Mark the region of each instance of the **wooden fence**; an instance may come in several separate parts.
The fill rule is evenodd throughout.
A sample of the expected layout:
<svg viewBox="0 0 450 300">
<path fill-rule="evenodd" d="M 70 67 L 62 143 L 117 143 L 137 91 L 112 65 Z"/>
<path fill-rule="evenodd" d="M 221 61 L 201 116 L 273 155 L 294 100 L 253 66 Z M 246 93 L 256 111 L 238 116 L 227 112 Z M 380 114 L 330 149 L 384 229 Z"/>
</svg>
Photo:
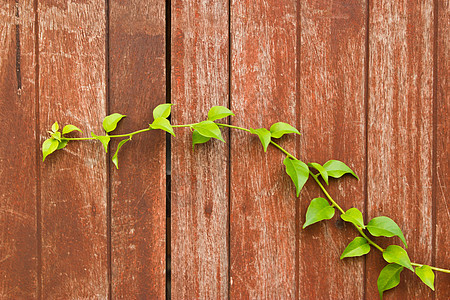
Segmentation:
<svg viewBox="0 0 450 300">
<path fill-rule="evenodd" d="M 116 132 L 127 132 L 149 126 L 155 105 L 169 101 L 174 102 L 172 122 L 178 124 L 202 120 L 212 105 L 229 106 L 235 113 L 230 124 L 247 127 L 268 127 L 279 120 L 295 125 L 303 135 L 286 137 L 279 142 L 305 161 L 324 163 L 329 159 L 343 160 L 358 173 L 360 181 L 348 177 L 330 182 L 330 191 L 346 209 L 354 206 L 364 211 L 365 219 L 381 215 L 391 216 L 401 227 L 408 241 L 410 257 L 419 262 L 450 268 L 449 157 L 450 130 L 448 81 L 449 57 L 449 0 L 296 0 L 227 1 L 211 0 L 1 0 L 0 9 L 0 299 L 292 299 L 377 299 L 377 276 L 385 263 L 375 250 L 365 258 L 339 260 L 340 253 L 358 233 L 336 215 L 332 220 L 301 230 L 309 200 L 322 194 L 313 182 L 308 183 L 298 199 L 282 164 L 283 154 L 272 147 L 265 154 L 257 138 L 237 131 L 224 131 L 227 144 L 215 140 L 192 151 L 190 130 L 177 128 L 176 137 L 169 140 L 159 131 L 140 135 L 120 151 L 120 170 L 116 170 L 98 142 L 75 142 L 42 162 L 40 148 L 53 121 L 79 126 L 87 137 L 91 131 L 101 133 L 101 119 L 112 111 L 128 115 Z M 386 294 L 386 299 L 450 299 L 450 276 L 437 273 L 435 294 L 410 272 L 404 271 L 400 286 Z M 376 239 L 386 247 L 388 239 Z"/>
</svg>

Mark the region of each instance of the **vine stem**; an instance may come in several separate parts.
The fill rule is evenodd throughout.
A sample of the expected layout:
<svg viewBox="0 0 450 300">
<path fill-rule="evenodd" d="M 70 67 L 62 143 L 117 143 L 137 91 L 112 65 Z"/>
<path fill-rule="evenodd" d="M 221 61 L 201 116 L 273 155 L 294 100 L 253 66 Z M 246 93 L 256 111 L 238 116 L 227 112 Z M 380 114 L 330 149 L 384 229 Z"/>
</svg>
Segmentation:
<svg viewBox="0 0 450 300">
<path fill-rule="evenodd" d="M 320 181 L 318 177 L 319 176 L 315 174 L 310 170 L 309 172 L 326 196 L 331 203 L 343 214 L 345 214 L 345 212 L 339 205 L 331 196 L 323 185 Z M 383 253 L 384 249 L 369 238 L 364 232 L 361 227 L 356 225 L 352 223 L 357 230 L 368 242 L 370 244 Z M 275 142 L 271 141 L 271 143 L 279 149 L 289 157 L 295 160 L 299 160 L 296 157 L 291 154 L 286 150 Z"/>
<path fill-rule="evenodd" d="M 316 182 L 322 190 L 330 202 L 343 214 L 345 214 L 345 212 L 334 200 L 322 184 L 318 178 L 317 174 L 316 176 L 311 170 L 309 171 L 312 176 Z"/>
<path fill-rule="evenodd" d="M 310 175 L 312 176 L 327 198 L 332 204 L 335 208 L 336 207 L 343 215 L 345 212 L 340 205 L 333 199 L 319 179 L 319 174 L 314 174 L 310 169 L 309 171 Z M 361 236 L 365 238 L 368 242 L 371 245 L 377 249 L 381 252 L 384 252 L 384 249 L 372 240 L 364 233 L 363 228 L 357 225 L 353 224 Z M 129 133 L 125 134 L 113 135 L 109 135 L 110 138 L 131 137 L 137 134 L 153 130 L 153 129 L 149 127 L 144 129 L 139 130 Z M 288 157 L 294 160 L 298 160 L 295 156 L 290 153 L 285 149 L 275 142 L 271 141 L 270 143 L 284 153 Z M 218 126 L 231 128 L 251 133 L 249 129 L 232 125 L 220 123 L 216 123 Z M 60 140 L 75 141 L 88 140 L 92 140 L 97 139 L 93 137 L 79 138 L 66 138 L 64 137 Z M 199 123 L 192 123 L 190 124 L 171 125 L 174 128 L 191 127 Z M 450 270 L 436 267 L 430 266 L 431 269 L 437 271 L 450 274 Z M 424 264 L 414 263 L 412 261 L 411 265 L 418 267 L 422 267 Z"/>
<path fill-rule="evenodd" d="M 440 271 L 441 272 L 450 274 L 450 270 L 445 269 L 441 268 L 437 268 L 437 267 L 430 266 L 431 269 L 436 271 Z M 422 267 L 423 265 L 424 264 L 412 263 L 410 264 L 417 267 Z"/>
<path fill-rule="evenodd" d="M 188 124 L 176 125 L 172 125 L 173 128 L 178 128 L 187 127 L 191 127 L 199 123 L 191 123 L 193 124 Z"/>
<path fill-rule="evenodd" d="M 125 134 L 113 135 L 106 135 L 111 138 L 128 137 L 132 138 L 131 137 L 137 134 L 145 132 L 152 130 L 152 128 L 147 128 L 139 130 L 129 133 Z M 77 138 L 69 138 L 63 137 L 65 138 L 61 138 L 61 140 L 74 141 L 88 140 L 92 140 L 97 139 L 93 137 Z M 175 127 L 174 125 L 173 127 Z"/>
<path fill-rule="evenodd" d="M 245 131 L 251 133 L 251 131 L 249 129 L 245 128 L 232 125 L 219 123 L 215 123 L 219 126 L 231 128 L 240 130 Z"/>
<path fill-rule="evenodd" d="M 113 138 L 128 137 L 130 138 L 135 135 L 141 133 L 153 130 L 153 129 L 149 127 L 147 128 L 135 131 L 130 133 L 114 135 L 107 135 L 108 137 Z M 60 139 L 62 140 L 73 141 L 92 140 L 93 140 L 97 139 L 93 137 L 75 138 L 70 138 L 64 137 Z M 192 124 L 172 125 L 173 129 L 174 128 L 191 127 L 199 123 L 192 123 Z"/>
<path fill-rule="evenodd" d="M 310 170 L 309 172 L 321 189 L 326 196 L 329 201 L 344 215 L 345 212 L 334 199 L 333 199 L 319 179 L 319 176 L 315 174 Z M 372 240 L 366 235 L 361 227 L 352 223 L 362 237 L 364 237 L 370 245 L 371 245 L 381 252 L 385 252 L 383 248 Z M 285 155 L 294 160 L 298 160 L 297 158 L 285 149 L 275 142 L 271 140 L 271 144 L 273 145 L 285 154 Z M 230 125 L 226 124 L 217 124 L 220 126 L 232 128 L 249 132 L 252 132 L 245 128 Z M 450 270 L 436 267 L 430 266 L 431 269 L 437 271 L 445 273 L 450 273 Z M 424 264 L 414 263 L 412 261 L 411 265 L 418 267 L 422 267 Z"/>
</svg>

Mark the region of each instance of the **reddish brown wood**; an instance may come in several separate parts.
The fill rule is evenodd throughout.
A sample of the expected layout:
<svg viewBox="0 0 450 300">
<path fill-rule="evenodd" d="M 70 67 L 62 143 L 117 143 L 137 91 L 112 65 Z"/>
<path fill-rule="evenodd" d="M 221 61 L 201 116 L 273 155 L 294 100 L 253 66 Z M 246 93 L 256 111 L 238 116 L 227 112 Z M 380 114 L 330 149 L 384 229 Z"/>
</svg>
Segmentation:
<svg viewBox="0 0 450 300">
<path fill-rule="evenodd" d="M 160 130 L 136 136 L 121 148 L 119 155 L 119 171 L 111 163 L 112 241 L 112 297 L 120 299 L 142 298 L 164 299 L 165 291 L 165 224 L 166 205 L 165 184 L 165 136 Z M 131 0 L 127 1 L 115 0 L 110 2 L 110 113 L 117 112 L 127 115 L 118 128 L 117 133 L 125 133 L 148 127 L 152 120 L 152 111 L 155 106 L 165 101 L 165 3 L 161 0 Z M 115 152 L 118 140 L 111 144 L 110 159 Z"/>
<path fill-rule="evenodd" d="M 370 72 L 369 83 L 368 147 L 368 214 L 370 218 L 382 215 L 390 216 L 402 229 L 408 243 L 408 253 L 413 261 L 431 264 L 433 245 L 432 181 L 433 113 L 433 39 L 434 32 L 433 3 L 429 1 L 370 1 L 370 39 L 369 43 L 370 55 L 369 68 Z M 431 290 L 427 287 L 408 269 L 402 273 L 400 286 L 386 293 L 385 299 L 398 299 L 404 297 L 429 300 L 432 296 Z M 367 266 L 367 297 L 374 300 L 378 295 L 376 282 L 380 271 L 386 263 L 379 255 L 369 255 Z M 384 247 L 392 243 L 400 244 L 399 239 L 379 239 Z"/>
<path fill-rule="evenodd" d="M 34 138 L 35 134 L 35 62 L 35 37 L 34 20 L 35 16 L 33 1 L 22 1 L 18 3 L 13 0 L 9 0 L 0 4 L 0 127 L 2 131 L 0 135 L 0 283 L 0 299 L 33 299 L 37 297 L 37 269 L 36 192 L 37 181 L 36 170 L 36 149 L 37 143 Z"/>
<path fill-rule="evenodd" d="M 300 139 L 300 158 L 306 162 L 316 162 L 323 164 L 330 159 L 336 159 L 344 162 L 359 175 L 360 181 L 348 175 L 338 180 L 331 179 L 328 191 L 345 210 L 354 207 L 364 212 L 365 190 L 365 102 L 364 96 L 365 76 L 365 37 L 366 7 L 362 1 L 351 0 L 334 2 L 326 1 L 303 1 L 301 5 L 301 13 L 300 83 L 298 91 L 300 98 L 300 106 L 298 110 L 302 135 Z M 355 258 L 339 259 L 342 252 L 358 233 L 351 224 L 345 223 L 339 217 L 340 213 L 336 210 L 336 215 L 332 220 L 316 224 L 300 231 L 299 266 L 299 279 L 300 299 L 362 299 L 364 292 L 364 258 Z M 313 198 L 324 197 L 316 183 L 311 178 L 300 197 L 300 227 L 304 224 L 307 207 Z"/>
<path fill-rule="evenodd" d="M 366 193 L 369 218 L 386 214 L 403 227 L 412 261 L 450 268 L 449 217 L 447 196 L 450 174 L 448 162 L 450 137 L 448 82 L 449 40 L 449 1 L 355 1 L 289 1 L 285 0 L 231 1 L 231 13 L 227 1 L 192 1 L 172 0 L 172 78 L 173 124 L 202 121 L 211 105 L 229 105 L 229 82 L 231 87 L 232 124 L 245 127 L 267 127 L 280 120 L 297 126 L 304 135 L 285 137 L 279 142 L 303 161 L 323 163 L 331 158 L 342 160 L 354 169 L 361 178 L 359 182 L 349 176 L 331 182 L 329 191 L 346 210 L 353 206 L 363 210 Z M 53 122 L 76 124 L 88 136 L 91 131 L 102 134 L 101 121 L 108 111 L 127 114 L 117 131 L 122 133 L 145 127 L 152 121 L 152 108 L 165 101 L 165 0 L 110 0 L 108 49 L 105 1 L 38 0 L 38 36 L 35 30 L 34 0 L 5 0 L 0 7 L 0 126 L 5 134 L 0 134 L 0 299 L 50 299 L 165 298 L 165 213 L 165 135 L 158 131 L 138 135 L 119 152 L 119 171 L 111 164 L 108 183 L 108 158 L 98 142 L 71 142 L 67 148 L 49 156 L 43 164 L 37 154 Z M 376 280 L 385 263 L 375 249 L 368 255 L 365 267 L 362 259 L 338 260 L 343 248 L 358 234 L 338 218 L 300 230 L 310 199 L 322 195 L 313 181 L 307 184 L 298 201 L 282 162 L 284 155 L 272 147 L 265 154 L 257 137 L 233 130 L 230 145 L 215 140 L 191 150 L 191 131 L 178 128 L 172 142 L 172 281 L 172 299 L 248 298 L 279 299 L 378 299 Z M 401 285 L 385 294 L 385 299 L 449 299 L 450 276 L 436 273 L 436 295 L 408 270 L 403 271 Z M 111 197 L 111 248 L 108 252 L 108 192 Z M 376 238 L 385 247 L 400 240 Z M 365 3 L 369 3 L 369 32 L 365 27 L 367 17 Z M 365 62 L 367 33 L 369 37 L 367 68 Z M 228 67 L 229 52 L 232 56 L 231 74 Z M 369 89 L 363 89 L 367 71 Z M 107 78 L 111 102 L 107 103 Z"/>
<path fill-rule="evenodd" d="M 448 196 L 450 192 L 450 171 L 449 162 L 450 152 L 449 148 L 450 142 L 450 99 L 449 88 L 450 32 L 450 1 L 446 0 L 439 0 L 437 10 L 437 49 L 437 70 L 436 111 L 437 123 L 435 151 L 436 159 L 435 181 L 434 183 L 436 202 L 434 209 L 436 214 L 435 226 L 436 232 L 435 265 L 439 267 L 450 269 L 450 243 L 449 239 L 450 233 L 450 214 Z M 450 299 L 450 275 L 437 272 L 435 281 L 436 295 L 436 299 Z"/>
<path fill-rule="evenodd" d="M 204 145 L 197 145 L 194 153 L 192 150 L 191 132 L 187 129 L 179 129 L 172 141 L 172 233 L 172 299 L 227 299 L 228 292 L 228 145 L 216 140 L 211 141 Z M 174 0 L 172 5 L 172 103 L 177 104 L 173 108 L 173 123 L 179 124 L 197 122 L 205 119 L 209 108 L 215 105 L 228 106 L 228 6 L 226 1 L 196 1 Z M 226 140 L 226 131 L 222 132 Z"/>
<path fill-rule="evenodd" d="M 280 299 L 294 298 L 296 291 L 295 273 L 296 263 L 296 234 L 295 230 L 296 202 L 293 184 L 285 173 L 283 163 L 284 155 L 272 147 L 265 154 L 257 136 L 251 136 L 244 132 L 233 131 L 231 135 L 231 185 L 230 246 L 230 299 Z M 298 108 L 296 101 L 296 32 L 297 18 L 295 1 L 234 1 L 231 6 L 231 47 L 232 62 L 231 85 L 231 107 L 237 116 L 231 120 L 234 125 L 253 128 L 264 127 L 269 128 L 271 124 L 281 121 L 296 125 Z M 296 137 L 290 135 L 279 142 L 284 146 L 296 154 Z"/>
<path fill-rule="evenodd" d="M 99 142 L 72 142 L 63 150 L 49 156 L 41 167 L 42 239 L 42 299 L 62 298 L 67 299 L 108 298 L 107 262 L 107 232 L 106 211 L 107 201 L 106 160 L 103 148 Z M 83 130 L 86 136 L 92 131 L 98 134 L 102 133 L 101 122 L 106 113 L 105 92 L 105 1 L 90 0 L 73 2 L 44 0 L 39 2 L 39 87 L 41 144 L 47 136 L 46 132 L 55 120 L 62 124 L 74 124 Z"/>
</svg>

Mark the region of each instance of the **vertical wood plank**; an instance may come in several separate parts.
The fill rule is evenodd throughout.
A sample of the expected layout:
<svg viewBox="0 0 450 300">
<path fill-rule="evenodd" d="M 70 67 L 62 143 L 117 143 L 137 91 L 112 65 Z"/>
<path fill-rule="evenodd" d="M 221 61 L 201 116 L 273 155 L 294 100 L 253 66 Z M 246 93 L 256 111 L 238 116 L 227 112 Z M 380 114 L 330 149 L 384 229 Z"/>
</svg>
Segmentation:
<svg viewBox="0 0 450 300">
<path fill-rule="evenodd" d="M 197 145 L 194 153 L 192 149 L 191 133 L 187 128 L 176 131 L 176 137 L 172 139 L 172 233 L 172 299 L 226 299 L 228 294 L 228 171 L 228 146 L 217 140 L 213 140 L 204 145 Z M 190 123 L 205 120 L 209 108 L 215 105 L 228 106 L 228 8 L 227 1 L 190 1 L 173 0 L 172 8 L 172 103 L 176 104 L 173 109 L 173 124 Z"/>
<path fill-rule="evenodd" d="M 165 183 L 165 136 L 160 130 L 136 136 L 119 151 L 119 171 L 111 163 L 112 239 L 112 299 L 148 298 L 161 299 L 165 298 L 165 222 L 166 206 Z M 129 116 L 119 124 L 117 133 L 126 133 L 147 127 L 152 121 L 152 111 L 155 106 L 165 101 L 165 2 L 161 0 L 148 1 L 144 0 L 112 0 L 110 4 L 110 108 L 110 113 L 118 112 Z M 116 149 L 118 140 L 111 144 L 111 158 Z"/>
<path fill-rule="evenodd" d="M 230 298 L 235 299 L 286 299 L 295 297 L 296 289 L 295 275 L 296 259 L 296 234 L 295 230 L 296 204 L 293 185 L 286 173 L 282 162 L 285 156 L 279 151 L 271 147 L 265 154 L 257 136 L 250 136 L 244 132 L 231 131 L 231 179 L 230 252 Z M 267 1 L 231 1 L 231 48 L 232 62 L 231 85 L 231 107 L 237 116 L 231 120 L 234 125 L 255 128 L 264 127 L 269 128 L 271 124 L 281 121 L 296 125 L 297 121 L 296 88 L 296 43 L 297 7 L 294 1 L 271 0 Z M 295 141 L 297 137 L 289 136 L 280 141 L 289 151 L 296 152 Z"/>
<path fill-rule="evenodd" d="M 9 0 L 0 4 L 0 127 L 2 131 L 0 138 L 0 286 L 0 299 L 35 299 L 37 295 L 37 270 L 36 193 L 37 180 L 36 171 L 35 110 L 36 105 L 35 94 L 35 30 L 34 26 L 35 16 L 33 1 L 19 1 Z"/>
<path fill-rule="evenodd" d="M 42 238 L 42 295 L 43 299 L 63 298 L 67 299 L 108 298 L 107 264 L 106 161 L 103 147 L 97 142 L 71 142 L 65 149 L 48 157 L 41 168 Z M 41 143 L 46 137 L 46 132 L 56 120 L 62 125 L 70 123 L 79 127 L 87 134 L 92 131 L 98 134 L 102 132 L 101 122 L 105 114 L 105 10 L 104 1 L 87 0 L 74 2 L 58 0 L 40 0 L 39 5 L 39 54 L 40 67 L 39 82 Z"/>
<path fill-rule="evenodd" d="M 448 196 L 450 189 L 450 169 L 449 164 L 450 152 L 449 148 L 450 142 L 450 104 L 449 83 L 450 37 L 450 1 L 446 0 L 439 0 L 437 3 L 437 31 L 437 63 L 437 70 L 436 111 L 437 115 L 435 152 L 436 158 L 435 183 L 434 183 L 436 202 L 435 210 L 436 216 L 436 235 L 435 262 L 436 266 L 446 268 L 450 268 L 450 243 L 449 239 L 450 233 L 450 216 Z M 435 281 L 436 295 L 435 299 L 450 299 L 450 275 L 437 272 Z"/>
<path fill-rule="evenodd" d="M 344 1 L 302 1 L 300 13 L 301 15 L 300 84 L 299 88 L 300 98 L 299 118 L 302 135 L 300 139 L 300 158 L 306 161 L 323 164 L 331 158 L 346 162 L 360 177 L 359 182 L 351 176 L 346 176 L 337 180 L 330 179 L 330 185 L 327 189 L 334 198 L 345 210 L 354 207 L 364 212 L 365 186 L 365 101 L 364 97 L 365 75 L 365 36 L 366 9 L 364 1 L 348 0 Z M 358 233 L 351 224 L 342 222 L 338 210 L 332 220 L 319 223 L 300 231 L 299 262 L 299 286 L 301 299 L 362 299 L 364 291 L 364 258 L 339 259 L 342 252 Z M 316 183 L 311 178 L 300 197 L 300 229 L 304 222 L 307 208 L 313 198 L 324 197 Z"/>
<path fill-rule="evenodd" d="M 408 250 L 411 260 L 430 264 L 433 250 L 432 197 L 433 98 L 433 42 L 434 30 L 433 1 L 407 1 L 370 1 L 369 41 L 370 57 L 368 136 L 368 216 L 371 218 L 382 215 L 390 216 L 402 229 L 409 246 Z M 386 299 L 397 299 L 405 297 L 419 299 L 428 299 L 432 297 L 431 290 L 423 284 L 412 272 L 404 270 L 399 287 L 386 293 Z M 376 282 L 380 271 L 386 263 L 380 256 L 370 255 L 367 262 L 367 297 L 371 299 L 378 297 Z M 384 247 L 393 243 L 400 244 L 397 238 L 379 239 Z"/>
</svg>

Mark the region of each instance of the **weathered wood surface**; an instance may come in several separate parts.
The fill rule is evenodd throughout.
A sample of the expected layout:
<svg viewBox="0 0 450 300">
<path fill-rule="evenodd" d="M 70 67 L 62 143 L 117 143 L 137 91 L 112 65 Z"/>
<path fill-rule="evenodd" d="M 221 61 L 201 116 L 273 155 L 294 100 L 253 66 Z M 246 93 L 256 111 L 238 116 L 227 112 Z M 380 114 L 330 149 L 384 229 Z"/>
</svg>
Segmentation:
<svg viewBox="0 0 450 300">
<path fill-rule="evenodd" d="M 1 299 L 92 299 L 164 298 L 167 284 L 172 299 L 249 298 L 274 299 L 378 299 L 376 280 L 385 263 L 375 249 L 364 259 L 338 260 L 343 249 L 357 234 L 336 215 L 332 220 L 301 230 L 309 200 L 322 194 L 312 181 L 296 200 L 293 183 L 285 173 L 282 153 L 272 147 L 265 154 L 257 137 L 243 132 L 223 130 L 227 145 L 215 140 L 192 149 L 190 130 L 179 127 L 171 143 L 172 208 L 166 214 L 165 135 L 157 131 L 137 136 L 119 152 L 119 171 L 110 161 L 118 141 L 112 142 L 108 156 L 97 142 L 75 142 L 41 162 L 40 148 L 53 122 L 77 124 L 85 133 L 102 133 L 101 119 L 108 113 L 119 112 L 127 115 L 116 132 L 127 132 L 148 126 L 155 106 L 166 101 L 166 76 L 172 79 L 173 124 L 202 121 L 212 105 L 229 106 L 236 114 L 230 122 L 240 127 L 268 127 L 279 120 L 298 126 L 303 136 L 286 136 L 279 142 L 302 160 L 323 163 L 332 158 L 344 161 L 358 173 L 360 182 L 350 176 L 330 182 L 330 192 L 344 208 L 357 207 L 369 218 L 385 214 L 396 221 L 404 231 L 412 261 L 450 268 L 448 191 L 450 174 L 448 161 L 450 137 L 448 81 L 449 40 L 449 0 L 387 1 L 279 1 L 193 1 L 131 0 L 121 1 L 5 0 L 0 6 L 0 125 L 4 134 L 0 135 L 0 289 Z M 437 273 L 435 294 L 407 269 L 403 271 L 400 286 L 386 293 L 385 299 L 449 299 L 450 276 Z M 172 69 L 166 74 L 165 57 L 170 54 Z M 396 239 L 376 238 L 384 247 Z M 171 256 L 171 277 L 167 275 L 166 260 Z M 166 3 L 173 19 L 166 20 Z M 166 255 L 166 241 L 172 247 Z M 166 54 L 167 42 L 172 49 Z"/>
<path fill-rule="evenodd" d="M 65 149 L 47 157 L 41 168 L 41 180 L 40 184 L 42 224 L 42 299 L 62 298 L 67 299 L 108 298 L 107 229 L 107 173 L 105 152 L 98 142 L 70 143 Z M 91 131 L 98 133 L 103 131 L 101 121 L 106 114 L 105 29 L 105 5 L 103 1 L 89 0 L 79 2 L 51 1 L 47 0 L 38 2 L 39 38 L 39 95 L 40 145 L 47 136 L 46 132 L 55 120 L 62 124 L 74 124 L 87 133 Z"/>
<path fill-rule="evenodd" d="M 435 44 L 437 57 L 436 58 L 436 94 L 435 104 L 436 130 L 434 149 L 436 157 L 434 180 L 433 184 L 435 201 L 434 212 L 436 217 L 433 224 L 435 227 L 434 264 L 446 268 L 450 268 L 450 212 L 448 195 L 450 191 L 450 168 L 449 164 L 450 150 L 450 96 L 449 92 L 450 42 L 449 38 L 450 34 L 450 1 L 446 0 L 439 0 L 438 2 L 436 19 L 437 23 L 437 39 Z M 450 275 L 439 273 L 436 276 L 436 294 L 435 299 L 450 299 Z"/>
<path fill-rule="evenodd" d="M 176 137 L 172 139 L 172 191 L 171 195 L 172 237 L 171 245 L 172 255 L 172 299 L 227 299 L 228 293 L 228 145 L 216 140 L 204 145 L 197 145 L 194 152 L 192 148 L 192 134 L 189 129 L 181 128 L 176 131 Z M 228 6 L 226 1 L 195 1 L 173 0 L 172 6 L 172 103 L 177 104 L 173 108 L 172 120 L 174 124 L 191 123 L 206 119 L 209 108 L 215 105 L 228 106 Z M 224 138 L 228 143 L 227 131 L 223 131 Z"/>
<path fill-rule="evenodd" d="M 110 167 L 111 191 L 111 237 L 112 295 L 113 299 L 149 298 L 162 300 L 165 296 L 165 249 L 166 205 L 165 182 L 165 136 L 160 130 L 136 136 L 122 147 L 119 153 L 119 171 L 111 162 Z M 110 2 L 109 53 L 110 102 L 109 113 L 119 112 L 126 115 L 115 132 L 126 133 L 147 127 L 152 121 L 152 111 L 155 106 L 165 102 L 165 3 L 161 0 L 132 0 L 128 1 L 116 0 Z M 109 160 L 115 152 L 118 141 L 111 142 Z"/>
<path fill-rule="evenodd" d="M 369 218 L 384 215 L 391 217 L 402 229 L 408 244 L 408 253 L 413 261 L 431 264 L 433 249 L 433 201 L 432 197 L 433 147 L 433 46 L 434 29 L 433 3 L 429 1 L 374 1 L 370 1 L 369 42 L 369 86 L 368 119 L 368 214 Z M 411 272 L 404 269 L 399 287 L 386 293 L 385 299 L 398 299 L 404 297 L 419 299 L 431 299 L 433 293 Z M 378 297 L 376 284 L 379 272 L 386 264 L 380 255 L 368 255 L 367 260 L 367 296 L 370 300 Z M 398 239 L 379 239 L 384 247 L 393 242 L 400 243 Z"/>
<path fill-rule="evenodd" d="M 296 200 L 293 185 L 286 173 L 283 164 L 284 154 L 271 147 L 265 154 L 256 134 L 252 136 L 244 132 L 231 131 L 231 161 L 230 262 L 230 299 L 281 299 L 294 298 L 296 293 Z M 231 6 L 231 108 L 237 116 L 231 120 L 233 125 L 256 128 L 264 127 L 269 128 L 274 122 L 282 121 L 296 125 L 298 121 L 296 89 L 296 43 L 297 6 L 294 1 L 234 1 Z M 283 139 L 282 144 L 296 154 L 296 137 L 292 136 Z"/>
<path fill-rule="evenodd" d="M 9 0 L 0 4 L 0 127 L 2 131 L 0 135 L 0 287 L 0 299 L 32 299 L 37 297 L 38 274 L 37 269 L 38 265 L 36 215 L 36 188 L 38 181 L 36 163 L 37 147 L 41 146 L 34 139 L 36 129 L 35 114 L 36 103 L 35 96 L 35 37 L 33 1 L 22 1 L 18 3 L 13 0 Z"/>
<path fill-rule="evenodd" d="M 360 177 L 359 181 L 349 175 L 337 180 L 330 179 L 329 191 L 336 201 L 345 209 L 355 207 L 364 212 L 365 206 L 365 70 L 366 7 L 363 1 L 350 0 L 336 2 L 324 1 L 302 1 L 300 15 L 301 45 L 299 51 L 300 62 L 298 94 L 300 98 L 300 104 L 296 112 L 300 123 L 300 160 L 323 164 L 330 159 L 337 159 L 349 165 Z M 305 220 L 306 209 L 313 198 L 324 197 L 316 183 L 311 179 L 301 194 L 299 201 L 299 279 L 299 299 L 362 299 L 364 295 L 364 258 L 339 259 L 342 252 L 358 233 L 351 224 L 343 222 L 338 211 L 332 220 L 312 225 L 305 229 L 300 229 Z"/>
</svg>

